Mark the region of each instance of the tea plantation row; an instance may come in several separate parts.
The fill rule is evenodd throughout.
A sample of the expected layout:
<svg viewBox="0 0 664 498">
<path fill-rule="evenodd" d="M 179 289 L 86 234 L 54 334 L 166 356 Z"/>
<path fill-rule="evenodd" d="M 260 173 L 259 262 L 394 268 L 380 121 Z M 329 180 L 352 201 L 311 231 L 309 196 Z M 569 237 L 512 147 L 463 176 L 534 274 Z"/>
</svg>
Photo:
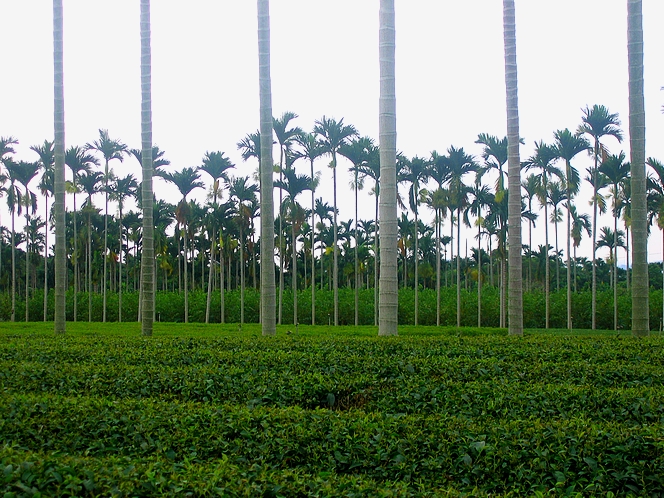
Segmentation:
<svg viewBox="0 0 664 498">
<path fill-rule="evenodd" d="M 0 331 L 1 483 L 6 496 L 55 495 L 70 496 L 123 495 L 260 496 L 428 496 L 561 494 L 658 496 L 664 493 L 664 343 L 658 336 L 641 341 L 619 336 L 560 337 L 532 336 L 517 339 L 496 335 L 425 335 L 382 338 L 363 336 L 281 336 L 265 338 L 242 332 L 181 337 L 160 335 L 147 339 L 120 334 L 54 336 L 8 329 Z"/>
</svg>

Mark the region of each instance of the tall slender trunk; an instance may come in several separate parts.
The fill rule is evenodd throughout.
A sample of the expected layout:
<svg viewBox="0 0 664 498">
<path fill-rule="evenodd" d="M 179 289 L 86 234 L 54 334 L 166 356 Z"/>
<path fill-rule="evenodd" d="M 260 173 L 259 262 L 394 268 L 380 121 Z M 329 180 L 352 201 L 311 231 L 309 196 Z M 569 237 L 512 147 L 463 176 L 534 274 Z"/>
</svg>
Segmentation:
<svg viewBox="0 0 664 498">
<path fill-rule="evenodd" d="M 77 229 L 76 210 L 77 212 L 76 201 L 76 193 L 75 191 L 76 187 L 74 184 L 73 201 L 73 209 L 72 213 L 73 217 L 73 224 L 74 246 L 74 285 L 73 308 L 73 321 L 76 322 L 77 320 L 78 299 L 78 263 L 79 257 L 78 250 Z"/>
<path fill-rule="evenodd" d="M 481 245 L 481 226 L 478 221 L 478 260 L 477 283 L 477 307 L 478 323 L 478 327 L 481 327 L 481 312 L 482 280 L 482 268 Z M 478 214 L 478 218 L 482 219 L 481 218 L 481 209 Z"/>
<path fill-rule="evenodd" d="M 88 295 L 88 322 L 92 322 L 92 281 L 91 277 L 92 263 L 92 254 L 91 231 L 91 216 L 92 215 L 88 214 L 88 220 L 87 240 L 88 244 L 87 259 L 87 268 L 86 273 L 88 285 L 87 287 Z M 89 202 L 91 206 L 91 198 L 89 198 Z"/>
<path fill-rule="evenodd" d="M 260 161 L 261 193 L 260 199 L 261 211 L 261 308 L 262 335 L 276 335 L 275 317 L 276 295 L 274 272 L 274 215 L 272 170 L 273 166 L 272 153 L 272 115 L 270 65 L 270 43 L 269 0 L 258 0 L 259 81 L 260 95 L 260 115 L 261 157 Z"/>
<path fill-rule="evenodd" d="M 26 211 L 25 218 L 26 222 L 25 237 L 26 246 L 25 267 L 25 318 L 26 324 L 29 320 L 29 220 L 28 207 L 26 204 Z M 27 195 L 30 195 L 27 192 L 27 186 L 26 191 Z"/>
<path fill-rule="evenodd" d="M 360 280 L 359 273 L 358 240 L 358 174 L 356 169 L 354 176 L 355 213 L 354 236 L 355 240 L 354 255 L 355 286 L 354 293 L 354 321 L 356 328 L 359 324 L 359 284 Z"/>
<path fill-rule="evenodd" d="M 240 244 L 239 246 L 240 260 L 240 324 L 243 325 L 245 317 L 244 318 L 245 306 L 245 275 L 244 252 L 243 221 L 244 220 L 240 219 Z M 240 210 L 242 210 L 242 204 L 240 204 Z"/>
<path fill-rule="evenodd" d="M 374 325 L 378 327 L 379 321 L 379 256 L 380 252 L 379 235 L 379 193 L 376 191 L 375 204 L 375 219 L 374 242 L 375 246 L 374 255 Z"/>
<path fill-rule="evenodd" d="M 296 240 L 295 223 L 293 218 L 291 221 L 292 255 L 292 278 L 293 308 L 293 322 L 294 326 L 298 326 L 298 312 L 297 289 L 298 291 L 297 282 L 297 263 Z"/>
<path fill-rule="evenodd" d="M 119 265 L 118 272 L 118 322 L 122 322 L 122 286 L 123 282 L 122 269 L 123 265 L 122 264 L 123 234 L 122 223 L 122 208 L 120 203 L 119 210 L 119 230 L 120 234 L 119 241 L 120 245 L 119 246 L 118 261 Z"/>
<path fill-rule="evenodd" d="M 460 206 L 457 209 L 457 251 L 456 274 L 456 296 L 457 300 L 456 305 L 456 321 L 457 327 L 461 327 L 461 278 L 460 255 Z"/>
<path fill-rule="evenodd" d="M 618 281 L 617 276 L 617 252 L 618 248 L 617 227 L 617 217 L 616 206 L 617 200 L 614 196 L 614 230 L 613 253 L 613 301 L 614 323 L 614 330 L 617 330 L 618 319 L 617 302 L 617 295 L 618 297 L 617 288 Z M 617 185 L 615 189 L 614 194 L 618 193 L 617 192 Z"/>
<path fill-rule="evenodd" d="M 628 0 L 628 54 L 629 76 L 629 133 L 630 137 L 632 206 L 633 254 L 632 320 L 632 335 L 637 336 L 647 336 L 649 332 L 649 287 L 647 253 L 647 220 L 645 158 L 645 129 L 643 45 L 642 0 Z"/>
<path fill-rule="evenodd" d="M 47 321 L 48 311 L 48 230 L 48 193 L 45 196 L 45 228 L 44 261 L 44 289 L 43 312 L 43 321 Z M 0 254 L 2 250 L 1 242 L 0 245 Z M 0 268 L 2 267 L 0 259 Z"/>
<path fill-rule="evenodd" d="M 12 295 L 11 320 L 13 323 L 16 319 L 16 267 L 15 244 L 15 211 L 16 207 L 14 206 L 12 209 L 12 217 L 11 240 L 12 277 L 11 291 Z"/>
<path fill-rule="evenodd" d="M 598 206 L 597 202 L 598 188 L 598 177 L 599 141 L 598 137 L 595 137 L 594 158 L 593 181 L 593 204 L 592 249 L 592 276 L 591 291 L 592 295 L 591 314 L 591 326 L 592 330 L 596 330 L 596 317 L 597 279 L 596 249 L 597 241 L 597 226 Z"/>
<path fill-rule="evenodd" d="M 339 309 L 338 304 L 338 229 L 337 202 L 337 162 L 336 153 L 334 150 L 332 154 L 333 176 L 333 246 L 333 290 L 334 312 L 334 323 L 335 327 L 338 326 L 338 313 Z"/>
<path fill-rule="evenodd" d="M 283 294 L 284 290 L 284 257 L 283 234 L 283 190 L 279 188 L 279 261 L 279 268 L 280 272 L 279 277 L 278 313 L 278 324 L 282 325 Z M 283 181 L 283 160 L 284 156 L 283 149 L 280 145 L 280 157 L 279 180 L 281 184 Z"/>
<path fill-rule="evenodd" d="M 415 303 L 414 318 L 414 325 L 417 326 L 418 324 L 419 299 L 418 290 L 419 284 L 418 280 L 419 276 L 418 268 L 419 250 L 419 245 L 418 238 L 419 240 L 418 225 L 418 219 L 417 206 L 414 215 L 415 213 L 415 237 L 414 268 L 414 299 Z M 417 203 L 417 190 L 415 193 L 415 203 Z"/>
<path fill-rule="evenodd" d="M 315 289 L 316 285 L 315 276 L 315 253 L 314 249 L 315 243 L 315 190 L 312 185 L 311 194 L 311 324 L 315 325 L 316 305 L 315 301 L 316 291 Z M 310 162 L 311 168 L 311 179 L 314 180 L 314 162 L 312 158 Z"/>
<path fill-rule="evenodd" d="M 380 228 L 380 245 L 379 336 L 398 335 L 397 217 L 396 148 L 396 104 L 395 81 L 395 23 L 394 0 L 380 0 L 379 17 L 380 98 L 379 105 L 380 178 L 381 184 L 379 206 Z"/>
<path fill-rule="evenodd" d="M 109 171 L 108 158 L 105 161 L 105 203 L 104 226 L 104 241 L 103 264 L 103 316 L 102 321 L 107 322 L 107 278 L 108 246 L 108 221 L 109 199 L 109 186 L 108 182 L 109 178 Z"/>
<path fill-rule="evenodd" d="M 503 0 L 504 26 L 505 70 L 507 121 L 508 153 L 508 220 L 509 296 L 508 300 L 509 328 L 509 335 L 523 335 L 523 304 L 522 271 L 521 202 L 519 142 L 518 89 L 517 80 L 516 35 L 514 0 Z"/>
<path fill-rule="evenodd" d="M 440 209 L 436 208 L 435 212 L 436 236 L 436 325 L 440 327 L 440 314 L 441 296 L 440 292 L 441 276 L 441 262 L 440 239 L 441 228 L 440 217 Z"/>
<path fill-rule="evenodd" d="M 56 238 L 55 249 L 55 317 L 54 330 L 56 334 L 65 334 L 66 320 L 65 316 L 66 308 L 65 296 L 66 276 L 66 257 L 65 196 L 65 166 L 64 161 L 65 137 L 64 96 L 63 71 L 63 11 L 62 0 L 53 0 L 54 69 L 54 138 L 55 166 L 54 173 Z M 14 311 L 12 309 L 12 320 Z"/>
</svg>

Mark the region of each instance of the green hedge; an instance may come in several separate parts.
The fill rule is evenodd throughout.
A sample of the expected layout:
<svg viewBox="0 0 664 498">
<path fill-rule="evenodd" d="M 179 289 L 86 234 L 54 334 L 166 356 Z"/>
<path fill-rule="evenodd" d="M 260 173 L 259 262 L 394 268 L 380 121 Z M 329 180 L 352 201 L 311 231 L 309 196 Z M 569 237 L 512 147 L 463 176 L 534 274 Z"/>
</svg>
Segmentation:
<svg viewBox="0 0 664 498">
<path fill-rule="evenodd" d="M 184 293 L 156 292 L 156 320 L 166 322 L 184 322 Z M 524 292 L 524 327 L 529 328 L 545 328 L 545 298 L 541 292 Z M 572 295 L 573 328 L 591 329 L 591 292 L 583 291 Z M 486 327 L 499 327 L 500 298 L 498 289 L 486 286 L 482 295 L 482 325 Z M 613 291 L 605 290 L 597 293 L 597 329 L 613 330 Z M 436 292 L 430 289 L 422 289 L 419 293 L 419 325 L 436 325 Z M 550 327 L 555 328 L 567 328 L 566 291 L 551 293 Z M 316 294 L 316 323 L 321 325 L 334 322 L 333 292 L 319 290 Z M 456 291 L 454 287 L 441 288 L 441 326 L 456 325 Z M 354 290 L 346 288 L 339 289 L 339 324 L 354 324 Z M 374 289 L 362 289 L 359 293 L 359 324 L 374 325 Z M 399 291 L 399 324 L 414 324 L 414 289 L 406 288 Z M 462 326 L 477 326 L 477 293 L 462 289 Z M 189 292 L 189 322 L 205 322 L 206 294 L 199 290 Z M 245 292 L 245 323 L 258 323 L 260 311 L 260 296 L 257 290 L 248 287 Z M 240 291 L 224 292 L 225 323 L 240 323 Z M 631 325 L 631 296 L 622 289 L 618 297 L 619 329 L 629 329 Z M 650 294 L 650 321 L 652 329 L 659 329 L 662 316 L 662 290 L 652 290 Z M 299 323 L 311 324 L 311 289 L 305 289 L 298 293 L 298 311 Z M 138 314 L 138 292 L 123 293 L 123 321 L 136 321 Z M 43 291 L 36 291 L 29 301 L 31 321 L 43 321 Z M 284 293 L 282 316 L 283 323 L 293 323 L 293 305 L 292 292 L 288 289 Z M 110 292 L 107 296 L 107 321 L 118 321 L 118 295 Z M 88 321 L 88 293 L 79 293 L 76 321 Z M 104 303 L 100 294 L 92 294 L 92 321 L 102 321 Z M 0 293 L 0 321 L 9 321 L 11 316 L 11 296 Z M 219 323 L 221 315 L 221 296 L 217 290 L 211 298 L 211 323 Z M 73 292 L 67 293 L 67 321 L 74 321 Z M 25 321 L 25 302 L 19 298 L 16 310 L 16 320 Z M 48 320 L 53 321 L 53 292 L 49 295 Z"/>
</svg>

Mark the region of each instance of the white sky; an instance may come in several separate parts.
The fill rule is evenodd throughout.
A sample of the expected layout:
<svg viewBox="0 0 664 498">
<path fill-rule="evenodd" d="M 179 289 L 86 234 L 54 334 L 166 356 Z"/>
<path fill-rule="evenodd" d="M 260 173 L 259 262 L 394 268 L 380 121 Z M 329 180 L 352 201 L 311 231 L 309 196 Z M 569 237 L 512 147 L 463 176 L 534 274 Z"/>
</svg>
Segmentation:
<svg viewBox="0 0 664 498">
<path fill-rule="evenodd" d="M 251 175 L 257 164 L 242 162 L 235 143 L 259 126 L 256 1 L 252 0 L 152 0 L 153 108 L 153 138 L 172 162 L 172 169 L 199 165 L 205 151 L 222 150 L 238 165 L 234 174 Z M 460 2 L 433 0 L 397 0 L 397 108 L 398 148 L 409 156 L 428 156 L 433 149 L 443 152 L 452 144 L 479 156 L 481 149 L 473 143 L 480 131 L 504 137 L 506 128 L 502 33 L 502 3 L 498 0 L 467 0 Z M 585 105 L 602 104 L 621 115 L 624 131 L 628 126 L 626 0 L 516 0 L 520 130 L 527 144 L 521 148 L 522 160 L 531 155 L 534 140 L 552 141 L 554 129 L 577 128 Z M 288 109 L 301 115 L 293 124 L 310 131 L 315 120 L 327 114 L 355 125 L 362 134 L 378 138 L 378 0 L 271 0 L 273 114 L 277 116 Z M 99 127 L 133 147 L 140 148 L 139 0 L 64 0 L 66 145 L 82 145 L 97 138 Z M 0 136 L 12 135 L 20 139 L 16 159 L 37 160 L 29 147 L 53 136 L 52 2 L 45 0 L 0 0 L 0 44 L 5 54 L 0 86 L 3 96 L 0 114 Z M 664 3 L 660 0 L 644 0 L 647 154 L 664 160 L 664 115 L 659 111 L 664 99 L 664 68 L 662 62 Z M 326 168 L 329 158 L 318 161 L 324 182 L 316 193 L 331 204 L 331 171 Z M 136 160 L 129 158 L 111 165 L 117 175 L 140 174 Z M 366 186 L 359 219 L 373 218 L 374 201 Z M 173 201 L 180 194 L 160 179 L 154 185 L 158 196 Z M 662 260 L 661 235 L 651 235 L 649 260 Z M 353 218 L 353 203 L 345 197 L 340 202 L 340 220 Z M 340 163 L 339 182 L 343 192 L 350 179 L 345 164 Z M 576 202 L 582 212 L 590 213 L 587 193 Z M 613 153 L 629 147 L 610 139 L 606 143 Z M 591 163 L 585 155 L 574 163 L 581 171 Z M 578 255 L 590 255 L 590 241 L 586 238 Z M 613 225 L 609 216 L 599 226 Z M 540 220 L 537 233 L 544 233 Z"/>
</svg>

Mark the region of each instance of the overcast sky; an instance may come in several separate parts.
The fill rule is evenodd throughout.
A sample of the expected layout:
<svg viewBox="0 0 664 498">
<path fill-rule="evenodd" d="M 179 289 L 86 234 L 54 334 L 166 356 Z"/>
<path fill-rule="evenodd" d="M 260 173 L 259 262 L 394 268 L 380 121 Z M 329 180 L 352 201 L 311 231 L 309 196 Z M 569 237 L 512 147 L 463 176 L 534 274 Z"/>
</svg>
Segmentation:
<svg viewBox="0 0 664 498">
<path fill-rule="evenodd" d="M 257 163 L 243 163 L 235 144 L 259 125 L 256 1 L 252 0 L 152 0 L 153 108 L 154 140 L 172 162 L 172 170 L 199 165 L 206 151 L 222 150 L 236 163 L 236 175 L 253 174 Z M 397 0 L 397 110 L 398 148 L 408 156 L 428 156 L 433 149 L 443 152 L 452 144 L 479 156 L 481 150 L 474 142 L 481 131 L 503 137 L 506 131 L 502 28 L 502 3 L 498 0 L 467 0 L 460 2 L 433 0 Z M 625 132 L 628 127 L 626 0 L 516 0 L 520 128 L 526 144 L 521 149 L 522 160 L 531 155 L 534 140 L 552 141 L 555 129 L 577 129 L 585 105 L 601 104 L 620 114 Z M 362 134 L 378 138 L 378 0 L 271 0 L 273 114 L 278 117 L 286 109 L 300 115 L 294 124 L 311 131 L 315 120 L 327 115 L 355 125 Z M 97 138 L 100 127 L 132 147 L 140 148 L 139 0 L 64 0 L 66 145 L 82 145 Z M 5 54 L 0 84 L 3 98 L 0 113 L 0 135 L 19 138 L 16 159 L 37 160 L 28 147 L 53 137 L 52 2 L 47 0 L 0 0 L 0 42 Z M 664 116 L 659 112 L 664 99 L 664 66 L 662 61 L 664 4 L 661 0 L 643 0 L 645 41 L 646 154 L 664 160 Z M 324 182 L 317 193 L 331 204 L 331 171 L 326 168 L 329 158 L 316 163 Z M 136 160 L 111 165 L 117 175 L 140 174 Z M 158 197 L 174 201 L 178 191 L 158 179 L 155 185 Z M 649 260 L 662 260 L 661 236 L 651 236 Z M 369 198 L 367 185 L 360 219 L 373 218 L 373 198 Z M 340 220 L 353 217 L 352 202 L 340 201 Z M 611 152 L 628 151 L 628 143 L 605 141 Z M 340 163 L 340 185 L 345 188 L 350 180 L 346 164 Z M 577 158 L 575 166 L 581 170 L 592 164 L 587 156 Z M 587 195 L 578 201 L 580 211 L 591 213 Z M 590 241 L 584 241 L 579 255 L 590 255 Z M 613 225 L 608 216 L 600 225 Z"/>
</svg>

